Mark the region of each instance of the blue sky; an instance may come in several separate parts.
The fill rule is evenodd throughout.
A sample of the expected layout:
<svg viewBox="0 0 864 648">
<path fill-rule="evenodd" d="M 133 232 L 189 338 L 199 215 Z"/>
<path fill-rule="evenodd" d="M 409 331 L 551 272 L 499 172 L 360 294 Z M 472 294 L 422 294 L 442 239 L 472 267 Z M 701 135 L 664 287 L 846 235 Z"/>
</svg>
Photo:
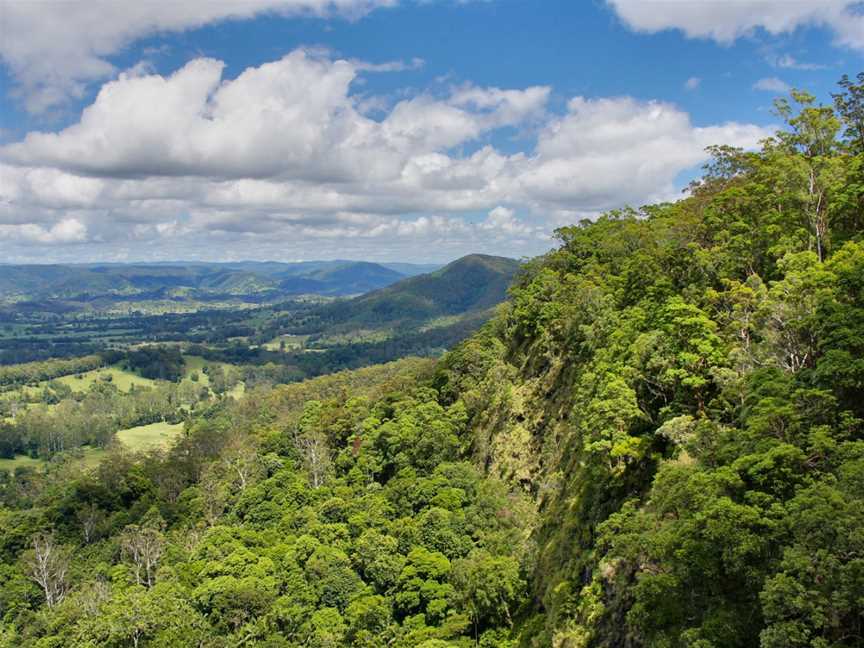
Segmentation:
<svg viewBox="0 0 864 648">
<path fill-rule="evenodd" d="M 704 160 L 703 147 L 713 142 L 752 147 L 774 127 L 771 100 L 790 86 L 806 89 L 827 102 L 839 76 L 859 72 L 864 41 L 864 23 L 855 4 L 841 1 L 748 0 L 737 3 L 637 0 L 490 0 L 473 2 L 397 0 L 240 0 L 144 3 L 0 0 L 0 106 L 0 256 L 12 261 L 362 258 L 395 261 L 445 261 L 472 251 L 528 257 L 548 249 L 553 228 L 615 207 L 675 197 Z"/>
</svg>

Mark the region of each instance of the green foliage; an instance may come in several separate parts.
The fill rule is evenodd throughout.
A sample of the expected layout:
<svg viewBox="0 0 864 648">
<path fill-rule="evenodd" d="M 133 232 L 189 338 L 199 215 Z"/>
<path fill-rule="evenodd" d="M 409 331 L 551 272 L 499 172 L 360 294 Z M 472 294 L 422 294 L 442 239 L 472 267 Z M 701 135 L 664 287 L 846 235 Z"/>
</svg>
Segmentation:
<svg viewBox="0 0 864 648">
<path fill-rule="evenodd" d="M 168 451 L 133 457 L 115 448 L 90 475 L 68 467 L 40 474 L 24 469 L 3 476 L 0 516 L 0 643 L 19 646 L 161 645 L 404 648 L 493 647 L 848 648 L 861 645 L 864 628 L 864 236 L 860 86 L 845 78 L 833 110 L 798 92 L 776 106 L 787 127 L 753 153 L 717 146 L 705 175 L 680 202 L 621 210 L 558 232 L 560 247 L 523 267 L 496 317 L 436 365 L 407 362 L 285 386 L 251 388 L 242 403 L 220 398 L 190 413 L 183 434 Z M 57 549 L 46 586 L 33 569 L 47 537 Z"/>
<path fill-rule="evenodd" d="M 860 526 L 864 495 L 859 473 L 863 426 L 864 289 L 861 78 L 843 80 L 832 110 L 801 91 L 776 106 L 787 127 L 752 154 L 718 146 L 702 180 L 692 185 L 690 196 L 676 203 L 610 213 L 593 223 L 559 229 L 560 248 L 529 264 L 511 289 L 512 301 L 483 332 L 445 357 L 435 383 L 450 402 L 464 402 L 474 450 L 483 464 L 533 493 L 541 510 L 532 585 L 543 616 L 520 627 L 524 645 L 709 647 L 854 646 L 863 635 Z"/>
<path fill-rule="evenodd" d="M 7 515 L 21 515 L 3 541 L 8 559 L 2 563 L 3 609 L 18 646 L 232 645 L 409 648 L 432 640 L 464 646 L 475 630 L 509 632 L 513 617 L 525 599 L 526 576 L 522 560 L 500 553 L 514 551 L 509 538 L 520 537 L 529 518 L 527 498 L 484 476 L 459 456 L 466 418 L 462 404 L 443 406 L 436 391 L 419 379 L 427 369 L 424 363 L 408 362 L 249 395 L 249 402 L 219 401 L 190 420 L 185 432 L 167 452 L 136 459 L 115 451 L 107 455 L 96 474 L 72 474 L 59 482 L 51 472 L 43 474 L 40 494 L 11 501 Z M 48 607 L 29 574 L 28 542 L 41 528 L 54 527 L 58 545 L 76 547 L 62 591 L 69 592 L 61 604 Z M 329 468 L 316 476 L 302 438 L 318 437 Z M 500 569 L 508 578 L 493 590 L 480 582 Z M 345 399 L 343 388 L 352 384 L 370 397 Z M 471 617 L 459 610 L 469 599 L 478 612 Z M 458 581 L 451 565 L 456 561 L 465 577 Z M 29 507 L 30 522 L 14 506 Z"/>
</svg>

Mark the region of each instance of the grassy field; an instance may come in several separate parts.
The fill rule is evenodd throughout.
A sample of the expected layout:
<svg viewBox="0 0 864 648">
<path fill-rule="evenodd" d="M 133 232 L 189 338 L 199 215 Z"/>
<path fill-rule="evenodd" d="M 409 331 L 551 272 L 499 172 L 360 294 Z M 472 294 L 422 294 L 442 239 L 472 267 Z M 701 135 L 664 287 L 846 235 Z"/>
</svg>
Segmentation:
<svg viewBox="0 0 864 648">
<path fill-rule="evenodd" d="M 75 459 L 76 463 L 83 468 L 90 469 L 97 467 L 105 454 L 105 450 L 98 448 L 84 447 L 79 450 L 81 456 Z"/>
<path fill-rule="evenodd" d="M 178 436 L 182 433 L 183 423 L 171 424 L 164 422 L 160 422 L 152 424 L 130 428 L 117 432 L 117 440 L 132 451 L 145 451 L 155 448 L 166 447 Z"/>
<path fill-rule="evenodd" d="M 199 356 L 184 355 L 184 380 L 188 380 L 193 373 L 197 373 L 199 378 L 198 382 L 203 385 L 209 386 L 209 377 L 203 372 L 203 368 L 211 363 Z"/>
<path fill-rule="evenodd" d="M 199 356 L 188 355 L 184 355 L 184 362 L 185 366 L 184 373 L 184 379 L 189 379 L 192 374 L 197 372 L 199 379 L 198 383 L 209 387 L 210 382 L 209 377 L 203 371 L 204 367 L 207 366 L 214 368 L 221 366 L 225 369 L 232 367 L 232 364 L 215 361 L 211 361 Z"/>
<path fill-rule="evenodd" d="M 113 383 L 121 392 L 130 392 L 133 386 L 144 387 L 154 387 L 158 382 L 144 377 L 115 365 L 101 368 L 79 374 L 70 374 L 53 380 L 70 387 L 73 392 L 87 392 L 93 384 L 101 381 Z M 198 373 L 198 383 L 204 386 L 210 386 L 209 378 L 203 371 L 205 366 L 215 367 L 220 366 L 227 369 L 233 366 L 231 364 L 205 360 L 201 356 L 184 356 L 184 380 L 190 380 L 192 373 Z M 3 392 L 7 395 L 13 395 L 18 392 L 26 396 L 38 396 L 50 381 L 43 381 L 30 385 L 26 385 Z"/>
<path fill-rule="evenodd" d="M 143 387 L 152 387 L 156 382 L 116 366 L 110 366 L 78 374 L 71 374 L 54 379 L 57 382 L 68 386 L 75 392 L 83 393 L 88 391 L 93 384 L 101 381 L 110 382 L 123 392 L 130 392 L 133 385 Z M 17 391 L 26 397 L 38 396 L 50 381 L 43 381 L 32 385 L 27 385 L 5 392 L 8 395 L 12 395 Z"/>
<path fill-rule="evenodd" d="M 280 351 L 282 348 L 282 344 L 284 341 L 284 350 L 287 352 L 300 350 L 304 347 L 305 343 L 309 337 L 308 335 L 297 335 L 285 334 L 287 335 L 282 335 L 262 345 L 262 347 L 269 351 Z"/>
<path fill-rule="evenodd" d="M 454 325 L 464 318 L 459 315 L 455 315 L 451 316 L 443 316 L 430 320 L 418 329 L 421 332 L 426 332 L 438 328 Z"/>
<path fill-rule="evenodd" d="M 86 469 L 95 468 L 103 458 L 105 450 L 98 448 L 83 447 L 69 453 L 68 457 L 72 463 Z M 13 471 L 18 468 L 32 467 L 33 468 L 41 468 L 47 465 L 46 461 L 39 458 L 35 459 L 28 456 L 20 455 L 12 459 L 0 458 L 0 470 L 4 470 Z"/>
<path fill-rule="evenodd" d="M 74 391 L 83 392 L 89 390 L 90 386 L 98 381 L 108 381 L 115 385 L 120 391 L 129 392 L 133 386 L 152 387 L 155 381 L 117 367 L 113 366 L 76 375 L 68 375 L 57 379 L 57 381 L 66 384 Z"/>
<path fill-rule="evenodd" d="M 382 342 L 390 339 L 393 335 L 393 331 L 388 329 L 356 329 L 343 333 L 321 336 L 316 343 L 316 346 L 324 347 L 368 343 Z"/>
<path fill-rule="evenodd" d="M 137 452 L 143 452 L 158 448 L 165 448 L 183 432 L 183 424 L 171 424 L 162 422 L 125 429 L 117 432 L 117 440 L 130 450 Z M 86 469 L 95 468 L 105 455 L 105 450 L 98 448 L 84 447 L 71 452 L 67 455 L 74 464 Z M 0 470 L 13 471 L 17 468 L 30 467 L 37 468 L 46 467 L 46 462 L 42 459 L 21 455 L 12 459 L 0 458 Z"/>
<path fill-rule="evenodd" d="M 149 387 L 157 385 L 157 381 L 145 378 L 116 365 L 78 374 L 67 375 L 54 380 L 68 386 L 74 392 L 85 392 L 101 381 L 110 382 L 122 392 L 129 393 L 134 386 Z M 121 430 L 116 433 L 116 440 L 129 449 L 136 452 L 166 447 L 182 433 L 183 425 L 162 422 Z M 191 376 L 197 373 L 197 385 L 210 386 L 210 380 L 203 370 L 205 366 L 231 368 L 230 364 L 210 361 L 198 356 L 184 356 L 185 364 L 183 382 L 192 382 Z M 79 450 L 63 454 L 72 462 L 86 468 L 96 467 L 106 452 L 102 449 L 85 447 Z M 14 470 L 20 467 L 44 467 L 47 463 L 41 459 L 34 459 L 28 456 L 18 456 L 12 459 L 0 459 L 0 470 Z M 6 397 L 18 392 L 25 396 L 38 396 L 49 382 L 45 381 L 4 393 Z M 243 398 L 246 386 L 241 382 L 229 391 L 228 395 L 238 399 Z M 23 403 L 24 408 L 36 406 L 30 403 Z"/>
<path fill-rule="evenodd" d="M 0 458 L 0 470 L 6 470 L 13 471 L 17 468 L 22 467 L 36 467 L 44 465 L 44 461 L 40 459 L 34 459 L 28 456 L 20 455 L 12 459 L 4 458 Z"/>
<path fill-rule="evenodd" d="M 235 365 L 216 361 L 209 361 L 202 357 L 189 355 L 184 356 L 185 368 L 183 381 L 190 381 L 192 373 L 197 373 L 198 377 L 197 384 L 210 387 L 210 378 L 203 370 L 205 366 L 213 368 L 221 367 L 225 370 L 233 369 Z M 237 399 L 242 398 L 245 392 L 245 385 L 241 382 L 231 389 L 227 394 Z"/>
</svg>

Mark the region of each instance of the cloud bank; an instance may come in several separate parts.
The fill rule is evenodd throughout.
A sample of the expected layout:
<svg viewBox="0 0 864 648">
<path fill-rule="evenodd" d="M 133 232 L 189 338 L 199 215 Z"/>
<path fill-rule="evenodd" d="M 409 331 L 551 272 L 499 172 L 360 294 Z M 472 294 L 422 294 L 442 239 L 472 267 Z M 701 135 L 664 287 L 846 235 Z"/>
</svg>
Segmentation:
<svg viewBox="0 0 864 648">
<path fill-rule="evenodd" d="M 369 98 L 352 94 L 352 84 L 367 64 L 297 50 L 276 61 L 247 69 L 234 79 L 223 79 L 223 62 L 205 58 L 194 60 L 169 75 L 130 71 L 105 84 L 75 124 L 56 132 L 35 132 L 0 149 L 0 242 L 13 258 L 33 260 L 50 244 L 53 258 L 106 254 L 176 258 L 207 258 L 217 248 L 236 258 L 293 258 L 322 256 L 445 259 L 474 249 L 533 255 L 548 246 L 551 228 L 614 207 L 675 195 L 677 175 L 705 160 L 704 147 L 718 142 L 750 148 L 768 133 L 761 127 L 736 123 L 695 127 L 687 114 L 672 104 L 628 98 L 571 98 L 564 111 L 551 111 L 549 86 L 506 89 L 461 84 L 443 93 L 420 92 L 389 105 L 372 119 L 361 107 Z M 504 153 L 493 143 L 522 132 L 523 151 Z"/>
</svg>

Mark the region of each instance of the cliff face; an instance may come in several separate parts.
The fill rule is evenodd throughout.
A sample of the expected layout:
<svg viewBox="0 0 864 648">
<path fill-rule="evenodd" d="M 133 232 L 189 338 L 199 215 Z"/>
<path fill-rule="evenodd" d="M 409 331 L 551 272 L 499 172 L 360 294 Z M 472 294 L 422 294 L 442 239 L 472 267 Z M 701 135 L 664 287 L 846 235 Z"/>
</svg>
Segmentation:
<svg viewBox="0 0 864 648">
<path fill-rule="evenodd" d="M 855 520 L 864 521 L 862 506 L 864 386 L 864 248 L 858 203 L 837 194 L 831 247 L 820 259 L 807 228 L 806 205 L 763 180 L 775 165 L 789 164 L 770 151 L 741 160 L 746 169 L 731 176 L 709 176 L 690 198 L 674 204 L 608 215 L 596 223 L 559 230 L 560 248 L 524 268 L 494 320 L 445 358 L 438 370 L 437 385 L 445 402 L 463 401 L 470 418 L 471 451 L 478 465 L 532 494 L 539 513 L 533 571 L 534 614 L 522 620 L 521 641 L 525 646 L 753 646 L 816 645 L 795 639 L 838 641 L 861 628 L 852 586 L 864 583 L 830 543 Z M 816 577 L 819 612 L 794 592 L 807 590 Z M 833 502 L 806 520 L 807 501 L 826 496 Z M 857 175 L 861 157 L 838 156 L 835 164 Z M 864 546 L 859 532 L 843 549 L 860 560 Z M 817 539 L 802 532 L 816 521 L 832 531 Z M 763 211 L 773 201 L 788 208 Z"/>
</svg>

